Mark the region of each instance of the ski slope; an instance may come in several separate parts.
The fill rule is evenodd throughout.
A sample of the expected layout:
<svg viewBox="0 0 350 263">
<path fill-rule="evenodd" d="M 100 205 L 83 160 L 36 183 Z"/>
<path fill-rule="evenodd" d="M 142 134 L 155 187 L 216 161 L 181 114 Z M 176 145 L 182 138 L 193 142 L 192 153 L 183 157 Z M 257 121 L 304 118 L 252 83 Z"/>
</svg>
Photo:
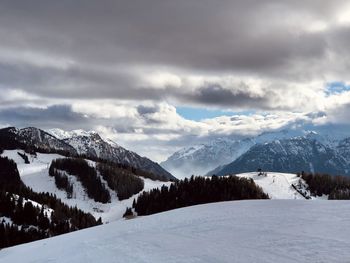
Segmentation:
<svg viewBox="0 0 350 263">
<path fill-rule="evenodd" d="M 247 173 L 238 174 L 235 176 L 249 178 L 253 179 L 255 183 L 263 189 L 265 193 L 267 193 L 271 199 L 306 199 L 301 194 L 292 187 L 292 184 L 297 185 L 301 184 L 300 189 L 306 192 L 310 195 L 310 193 L 305 189 L 307 185 L 304 180 L 300 178 L 295 174 L 281 173 L 267 172 L 266 175 L 267 176 L 261 175 L 259 177 L 258 172 L 253 172 Z"/>
<path fill-rule="evenodd" d="M 350 262 L 350 202 L 346 201 L 268 200 L 255 201 L 234 201 L 194 206 L 130 220 L 119 221 L 108 224 L 6 249 L 0 251 L 0 262 L 21 262 L 34 263 L 58 262 L 62 263 L 99 262 L 135 262 L 209 262 L 250 263 L 281 262 L 285 263 L 304 262 Z"/>
<path fill-rule="evenodd" d="M 93 215 L 97 220 L 100 216 L 102 220 L 105 223 L 121 219 L 127 207 L 131 207 L 133 201 L 140 193 L 134 195 L 128 199 L 120 201 L 115 192 L 108 188 L 111 196 L 111 203 L 104 204 L 96 201 L 88 197 L 84 188 L 78 180 L 74 176 L 70 176 L 74 189 L 73 198 L 68 199 L 65 191 L 58 189 L 55 184 L 54 178 L 48 175 L 48 170 L 52 160 L 66 157 L 56 154 L 45 154 L 37 153 L 37 157 L 28 155 L 30 164 L 25 164 L 23 158 L 19 156 L 17 152 L 24 152 L 21 150 L 6 150 L 0 155 L 6 156 L 16 162 L 21 178 L 25 185 L 31 188 L 36 192 L 48 192 L 54 194 L 66 204 L 73 207 L 76 206 L 80 209 Z M 147 178 L 142 178 L 144 182 L 144 191 L 159 187 L 163 185 L 170 185 L 171 182 L 154 181 Z M 88 160 L 90 165 L 95 166 L 94 162 Z"/>
</svg>

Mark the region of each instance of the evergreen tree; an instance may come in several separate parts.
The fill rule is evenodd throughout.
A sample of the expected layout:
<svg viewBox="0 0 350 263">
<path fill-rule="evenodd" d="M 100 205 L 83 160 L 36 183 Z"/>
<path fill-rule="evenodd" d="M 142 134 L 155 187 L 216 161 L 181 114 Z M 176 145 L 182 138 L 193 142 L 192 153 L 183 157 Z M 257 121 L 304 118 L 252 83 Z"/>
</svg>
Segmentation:
<svg viewBox="0 0 350 263">
<path fill-rule="evenodd" d="M 252 179 L 240 178 L 235 176 L 225 177 L 220 177 L 214 176 L 210 178 L 192 176 L 190 179 L 185 178 L 184 180 L 178 181 L 172 184 L 168 187 L 164 186 L 159 189 L 154 189 L 140 194 L 136 201 L 134 200 L 132 207 L 134 208 L 138 215 L 147 215 L 169 210 L 188 206 L 213 202 L 248 199 L 268 199 L 269 197 L 264 193 L 260 187 L 256 186 Z M 129 207 L 124 214 L 127 216 L 131 214 L 131 210 Z"/>
</svg>

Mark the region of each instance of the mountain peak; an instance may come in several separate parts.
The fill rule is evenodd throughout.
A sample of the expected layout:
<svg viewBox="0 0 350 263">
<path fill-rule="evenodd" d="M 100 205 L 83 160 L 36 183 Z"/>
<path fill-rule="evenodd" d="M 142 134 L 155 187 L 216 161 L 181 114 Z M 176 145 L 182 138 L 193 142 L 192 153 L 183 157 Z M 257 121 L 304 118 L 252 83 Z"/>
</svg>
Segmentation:
<svg viewBox="0 0 350 263">
<path fill-rule="evenodd" d="M 58 138 L 64 140 L 62 139 L 72 138 L 70 137 L 84 136 L 88 137 L 90 136 L 97 135 L 99 136 L 97 132 L 93 131 L 87 131 L 80 129 L 73 130 L 69 131 L 66 131 L 58 128 L 55 128 L 47 130 L 47 132 L 53 135 Z"/>
<path fill-rule="evenodd" d="M 223 167 L 220 171 L 215 170 L 217 175 L 235 174 L 255 170 L 259 168 L 265 171 L 284 172 L 296 173 L 301 171 L 326 173 L 338 175 L 348 175 L 348 163 L 342 154 L 336 149 L 313 138 L 306 136 L 300 136 L 287 139 L 276 140 L 262 144 L 256 144 L 253 146 L 245 153 L 229 164 Z"/>
<path fill-rule="evenodd" d="M 110 140 L 105 140 L 97 133 L 93 131 L 76 130 L 68 132 L 60 129 L 53 129 L 46 131 L 33 127 L 19 129 L 12 127 L 0 129 L 0 148 L 9 149 L 30 149 L 36 151 L 43 152 L 62 153 L 63 155 L 78 156 L 84 156 L 89 159 L 101 159 L 125 165 L 156 175 L 160 180 L 169 179 L 177 179 L 158 164 L 145 157 L 142 157 L 137 154 L 122 147 Z"/>
<path fill-rule="evenodd" d="M 81 155 L 89 156 L 95 158 L 99 158 L 131 166 L 154 174 L 162 176 L 168 179 L 176 179 L 158 164 L 145 157 L 141 157 L 136 153 L 128 150 L 111 140 L 102 138 L 96 131 L 86 131 L 81 129 L 69 131 L 65 131 L 60 129 L 51 129 L 49 132 L 60 138 L 65 142 L 70 145 Z"/>
</svg>

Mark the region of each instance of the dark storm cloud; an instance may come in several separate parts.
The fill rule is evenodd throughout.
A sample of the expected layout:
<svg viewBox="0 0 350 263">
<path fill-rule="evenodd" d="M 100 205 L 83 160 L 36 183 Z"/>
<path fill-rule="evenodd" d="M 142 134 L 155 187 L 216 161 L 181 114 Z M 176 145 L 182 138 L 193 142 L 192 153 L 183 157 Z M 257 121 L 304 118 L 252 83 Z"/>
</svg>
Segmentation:
<svg viewBox="0 0 350 263">
<path fill-rule="evenodd" d="M 213 70 L 244 69 L 274 67 L 283 64 L 284 60 L 294 56 L 313 57 L 322 54 L 324 43 L 317 35 L 297 35 L 269 24 L 270 18 L 285 12 L 307 12 L 321 16 L 330 12 L 335 3 L 331 4 L 324 1 L 306 1 L 303 5 L 290 1 L 230 1 L 222 0 L 217 2 L 209 1 L 167 1 L 162 0 L 144 1 L 33 1 L 29 2 L 17 1 L 2 1 L 0 6 L 2 31 L 9 35 L 3 42 L 20 47 L 33 47 L 49 53 L 73 57 L 84 63 L 90 63 L 108 65 L 118 63 L 134 63 L 175 65 L 181 67 L 196 67 Z M 274 21 L 284 24 L 284 20 Z"/>
<path fill-rule="evenodd" d="M 205 104 L 210 104 L 214 105 L 219 102 L 223 105 L 239 108 L 237 107 L 255 107 L 259 104 L 259 108 L 265 108 L 268 104 L 269 96 L 257 96 L 248 91 L 248 87 L 244 88 L 246 84 L 242 83 L 243 89 L 241 88 L 236 92 L 230 89 L 223 88 L 223 87 L 217 84 L 211 85 L 205 87 L 199 88 L 196 92 L 191 98 L 195 101 Z"/>
<path fill-rule="evenodd" d="M 325 33 L 310 33 L 294 29 L 286 18 L 291 14 L 303 14 L 321 19 L 332 15 L 336 7 L 345 1 L 279 1 L 275 0 L 263 1 L 208 1 L 183 0 L 123 1 L 106 0 L 98 1 L 46 1 L 42 0 L 26 1 L 12 1 L 6 0 L 0 2 L 0 53 L 31 51 L 30 59 L 34 63 L 38 54 L 52 60 L 39 66 L 28 61 L 22 63 L 12 59 L 3 60 L 0 66 L 0 79 L 2 86 L 19 88 L 45 97 L 62 98 L 91 98 L 144 99 L 160 100 L 169 97 L 184 98 L 183 94 L 170 89 L 155 90 L 151 86 L 139 88 L 137 76 L 141 73 L 133 71 L 134 67 L 180 69 L 188 73 L 205 73 L 240 72 L 264 77 L 277 76 L 281 78 L 302 78 L 304 73 L 308 78 L 308 69 L 298 70 L 296 74 L 290 67 L 301 61 L 306 64 L 322 59 L 326 53 L 329 44 Z M 215 91 L 206 88 L 198 91 L 200 98 L 192 97 L 196 101 L 227 105 L 227 100 L 246 101 L 240 92 L 235 99 L 234 93 L 221 96 Z M 218 100 L 214 101 L 207 96 L 211 95 Z"/>
<path fill-rule="evenodd" d="M 5 123 L 10 123 L 14 126 L 21 127 L 25 124 L 25 126 L 36 126 L 42 128 L 53 128 L 51 127 L 67 128 L 73 124 L 80 125 L 84 128 L 84 122 L 86 122 L 86 118 L 82 115 L 78 113 L 73 112 L 70 106 L 66 105 L 57 105 L 46 108 L 18 107 L 14 108 L 0 109 L 0 119 Z"/>
<path fill-rule="evenodd" d="M 151 106 L 147 106 L 141 105 L 137 107 L 137 110 L 140 115 L 152 114 L 157 112 L 158 110 L 159 112 L 159 108 L 154 106 L 153 107 Z"/>
</svg>

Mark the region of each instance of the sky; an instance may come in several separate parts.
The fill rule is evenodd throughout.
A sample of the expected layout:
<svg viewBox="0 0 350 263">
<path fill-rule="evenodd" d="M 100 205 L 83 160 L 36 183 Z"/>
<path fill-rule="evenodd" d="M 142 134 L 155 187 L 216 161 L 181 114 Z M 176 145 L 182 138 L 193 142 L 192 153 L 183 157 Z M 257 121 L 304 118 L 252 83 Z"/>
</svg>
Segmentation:
<svg viewBox="0 0 350 263">
<path fill-rule="evenodd" d="M 349 79 L 350 57 L 350 1 L 307 0 L 303 1 L 253 0 L 229 0 L 207 1 L 182 0 L 174 1 L 164 0 L 136 1 L 110 0 L 83 0 L 69 1 L 35 0 L 31 1 L 1 0 L 0 8 L 0 126 L 34 126 L 45 129 L 60 128 L 67 130 L 81 129 L 94 130 L 124 146 L 156 161 L 161 161 L 180 148 L 224 136 L 232 137 L 251 136 L 264 132 L 286 128 L 298 128 L 305 124 L 317 126 L 349 124 L 350 102 L 350 83 Z"/>
</svg>

